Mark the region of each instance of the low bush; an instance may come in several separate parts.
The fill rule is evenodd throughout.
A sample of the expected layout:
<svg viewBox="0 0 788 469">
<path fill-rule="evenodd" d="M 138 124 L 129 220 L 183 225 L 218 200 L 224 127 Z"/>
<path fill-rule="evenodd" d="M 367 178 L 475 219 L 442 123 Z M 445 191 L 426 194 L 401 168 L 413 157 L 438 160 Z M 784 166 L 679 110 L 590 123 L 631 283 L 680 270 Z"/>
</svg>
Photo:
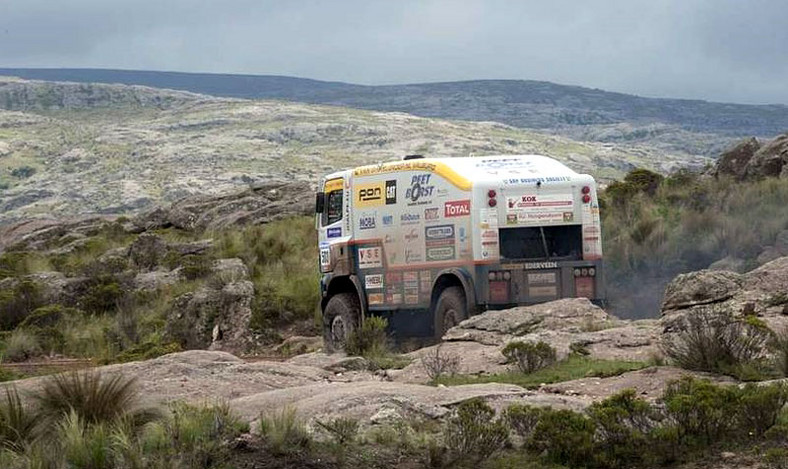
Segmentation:
<svg viewBox="0 0 788 469">
<path fill-rule="evenodd" d="M 112 424 L 122 420 L 133 423 L 135 427 L 143 425 L 159 416 L 157 409 L 142 405 L 136 385 L 136 379 L 127 378 L 120 374 L 105 376 L 98 372 L 71 372 L 54 375 L 46 379 L 41 388 L 34 396 L 37 405 L 39 417 L 48 422 L 58 421 L 72 412 L 89 424 L 104 423 Z"/>
<path fill-rule="evenodd" d="M 443 344 L 440 344 L 425 354 L 420 360 L 421 364 L 432 382 L 444 375 L 454 376 L 459 371 L 461 360 L 459 354 L 444 352 L 442 349 Z"/>
<path fill-rule="evenodd" d="M 0 330 L 9 330 L 13 329 L 17 326 L 34 310 L 43 305 L 43 297 L 40 286 L 34 282 L 29 280 L 22 280 L 17 282 L 11 287 L 0 290 Z"/>
<path fill-rule="evenodd" d="M 316 425 L 334 439 L 334 440 L 338 445 L 343 446 L 354 443 L 358 437 L 359 429 L 359 423 L 357 419 L 346 417 L 337 417 L 324 421 L 316 420 Z"/>
<path fill-rule="evenodd" d="M 541 341 L 536 343 L 518 341 L 509 343 L 500 351 L 507 359 L 508 363 L 515 363 L 518 369 L 524 373 L 529 374 L 553 364 L 556 360 L 556 352 L 554 348 L 545 342 Z"/>
<path fill-rule="evenodd" d="M 646 457 L 651 433 L 657 423 L 658 414 L 647 401 L 637 398 L 634 390 L 629 389 L 612 396 L 600 402 L 592 404 L 587 412 L 590 418 L 594 422 L 596 430 L 596 457 L 600 465 L 611 467 L 628 467 L 637 463 L 641 464 L 648 461 Z"/>
<path fill-rule="evenodd" d="M 297 415 L 295 409 L 287 408 L 279 412 L 272 415 L 261 414 L 259 422 L 259 434 L 264 437 L 273 452 L 279 454 L 288 454 L 300 452 L 308 448 L 311 443 L 311 439 L 304 423 Z"/>
<path fill-rule="evenodd" d="M 382 355 L 389 353 L 389 341 L 386 330 L 388 324 L 385 318 L 374 316 L 364 318 L 363 324 L 351 333 L 347 340 L 345 351 L 349 355 L 369 356 Z"/>
<path fill-rule="evenodd" d="M 737 423 L 735 416 L 738 414 L 739 393 L 737 388 L 729 386 L 718 386 L 706 380 L 701 380 L 690 377 L 684 377 L 668 386 L 663 395 L 662 400 L 667 418 L 675 425 L 680 439 L 690 446 L 707 446 L 728 436 Z"/>
<path fill-rule="evenodd" d="M 475 398 L 461 403 L 447 422 L 444 432 L 444 441 L 450 457 L 456 462 L 479 461 L 485 460 L 501 449 L 507 441 L 509 432 L 504 419 L 500 417 L 496 418 L 495 411 L 481 399 Z"/>
<path fill-rule="evenodd" d="M 769 343 L 769 347 L 773 355 L 773 369 L 777 372 L 779 376 L 788 377 L 788 328 L 784 329 L 775 333 L 774 333 Z"/>
<path fill-rule="evenodd" d="M 124 290 L 113 276 L 100 276 L 93 279 L 79 299 L 80 305 L 86 312 L 96 314 L 102 314 L 116 311 L 118 304 L 124 296 Z"/>
<path fill-rule="evenodd" d="M 526 440 L 530 438 L 534 431 L 545 409 L 540 407 L 532 407 L 527 405 L 513 404 L 506 409 L 504 415 L 508 424 L 514 431 L 517 435 Z"/>
<path fill-rule="evenodd" d="M 2 347 L 2 354 L 4 359 L 10 362 L 17 362 L 26 360 L 38 356 L 42 354 L 42 350 L 37 337 L 33 332 L 25 328 L 16 328 L 5 341 L 5 343 Z"/>
<path fill-rule="evenodd" d="M 782 384 L 777 384 L 765 386 L 748 383 L 745 387 L 741 388 L 738 407 L 738 418 L 739 424 L 737 428 L 742 434 L 753 435 L 760 437 L 776 424 L 780 413 L 788 400 L 788 389 Z"/>
<path fill-rule="evenodd" d="M 527 443 L 527 447 L 537 453 L 544 453 L 547 459 L 554 463 L 566 465 L 570 467 L 592 467 L 595 458 L 594 443 L 595 425 L 589 418 L 581 414 L 568 410 L 545 409 L 541 414 L 532 434 Z"/>
<path fill-rule="evenodd" d="M 735 375 L 744 366 L 755 366 L 764 354 L 765 348 L 771 337 L 770 330 L 735 318 L 724 309 L 714 306 L 703 306 L 690 311 L 671 326 L 677 332 L 664 336 L 661 346 L 663 353 L 677 365 L 685 369 Z"/>
</svg>

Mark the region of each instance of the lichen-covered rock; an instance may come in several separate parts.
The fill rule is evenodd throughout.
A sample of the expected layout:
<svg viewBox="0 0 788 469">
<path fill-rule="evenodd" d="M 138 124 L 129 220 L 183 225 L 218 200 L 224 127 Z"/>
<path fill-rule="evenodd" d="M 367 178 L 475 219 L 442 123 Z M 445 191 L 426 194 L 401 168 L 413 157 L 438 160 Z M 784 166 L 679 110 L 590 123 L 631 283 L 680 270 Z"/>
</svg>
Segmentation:
<svg viewBox="0 0 788 469">
<path fill-rule="evenodd" d="M 711 172 L 714 177 L 725 176 L 731 176 L 741 180 L 746 174 L 747 166 L 755 153 L 762 147 L 756 138 L 750 138 L 741 141 L 724 151 L 720 156 Z"/>
<path fill-rule="evenodd" d="M 755 179 L 767 177 L 780 177 L 786 165 L 788 165 L 788 133 L 777 137 L 764 145 L 755 153 L 747 164 L 746 175 L 749 178 Z"/>
<path fill-rule="evenodd" d="M 728 271 L 732 272 L 741 273 L 745 272 L 747 264 L 745 260 L 730 256 L 727 256 L 723 258 L 716 261 L 709 265 L 708 270 L 717 271 Z"/>
<path fill-rule="evenodd" d="M 153 269 L 163 261 L 168 252 L 168 247 L 166 242 L 158 235 L 151 233 L 142 233 L 129 247 L 129 256 L 134 264 L 143 269 Z"/>
<path fill-rule="evenodd" d="M 247 350 L 254 341 L 249 326 L 251 315 L 251 305 L 254 295 L 254 287 L 251 281 L 244 280 L 226 284 L 219 290 L 207 287 L 183 295 L 177 298 L 169 312 L 166 331 L 167 335 L 187 349 L 204 349 L 230 351 L 238 353 Z"/>
<path fill-rule="evenodd" d="M 723 301 L 733 296 L 741 287 L 743 283 L 743 277 L 735 272 L 706 270 L 702 270 L 678 275 L 666 288 L 661 312 L 685 308 L 693 306 Z"/>
</svg>

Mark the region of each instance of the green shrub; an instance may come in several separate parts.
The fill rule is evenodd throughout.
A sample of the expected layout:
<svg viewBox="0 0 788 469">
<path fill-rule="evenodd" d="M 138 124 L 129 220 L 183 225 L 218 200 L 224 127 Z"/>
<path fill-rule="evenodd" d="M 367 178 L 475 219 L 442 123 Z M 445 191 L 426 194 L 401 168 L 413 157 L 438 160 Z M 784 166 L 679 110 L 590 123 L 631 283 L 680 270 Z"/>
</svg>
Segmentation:
<svg viewBox="0 0 788 469">
<path fill-rule="evenodd" d="M 661 346 L 662 352 L 677 365 L 685 369 L 730 374 L 735 374 L 743 366 L 752 365 L 763 356 L 766 346 L 771 336 L 768 330 L 737 319 L 724 309 L 713 306 L 702 306 L 694 309 L 673 324 L 671 328 L 678 332 L 664 336 Z"/>
<path fill-rule="evenodd" d="M 516 434 L 526 440 L 530 438 L 534 431 L 544 411 L 542 407 L 533 407 L 526 405 L 513 404 L 507 408 L 504 415 L 509 426 L 513 429 Z"/>
<path fill-rule="evenodd" d="M 662 175 L 646 169 L 639 168 L 631 171 L 625 176 L 624 181 L 632 185 L 640 192 L 644 192 L 651 196 L 655 195 L 657 190 L 663 182 L 664 178 Z"/>
<path fill-rule="evenodd" d="M 9 288 L 0 290 L 0 330 L 10 330 L 16 327 L 20 323 L 33 311 L 42 305 L 43 301 L 43 296 L 40 287 L 34 282 L 30 280 L 22 280 Z"/>
<path fill-rule="evenodd" d="M 780 376 L 784 377 L 788 377 L 788 328 L 785 328 L 773 334 L 769 347 L 773 354 L 773 367 Z"/>
<path fill-rule="evenodd" d="M 261 413 L 259 428 L 260 435 L 265 438 L 273 452 L 277 454 L 290 454 L 299 452 L 308 448 L 311 443 L 311 439 L 303 422 L 297 415 L 295 409 L 287 408 L 280 412 L 269 416 Z"/>
<path fill-rule="evenodd" d="M 134 361 L 149 360 L 164 355 L 181 351 L 181 346 L 176 342 L 161 343 L 151 341 L 137 344 L 119 353 L 115 356 L 113 361 L 117 363 L 122 363 Z"/>
<path fill-rule="evenodd" d="M 7 360 L 13 362 L 23 361 L 33 357 L 41 355 L 42 351 L 38 339 L 34 333 L 27 329 L 23 328 L 16 328 L 6 340 L 2 350 L 3 357 Z"/>
<path fill-rule="evenodd" d="M 359 429 L 359 423 L 357 419 L 346 417 L 338 417 L 324 421 L 316 420 L 317 426 L 331 436 L 338 445 L 343 446 L 354 443 L 358 437 Z"/>
<path fill-rule="evenodd" d="M 515 363 L 519 370 L 524 373 L 529 374 L 553 364 L 556 360 L 556 352 L 554 348 L 545 342 L 541 341 L 537 343 L 517 341 L 508 343 L 501 352 L 507 359 L 507 363 Z"/>
<path fill-rule="evenodd" d="M 728 436 L 737 423 L 736 415 L 738 414 L 739 394 L 738 390 L 734 387 L 717 386 L 707 380 L 696 379 L 691 377 L 684 377 L 668 386 L 662 397 L 666 415 L 676 427 L 680 439 L 690 446 L 707 446 Z"/>
<path fill-rule="evenodd" d="M 364 319 L 360 327 L 353 331 L 348 338 L 345 350 L 348 355 L 371 356 L 388 354 L 389 348 L 389 342 L 386 330 L 388 324 L 385 318 L 375 316 L 371 316 Z"/>
<path fill-rule="evenodd" d="M 56 422 L 73 412 L 82 420 L 88 424 L 105 423 L 111 424 L 119 421 L 132 422 L 135 426 L 141 426 L 159 417 L 159 413 L 156 409 L 142 406 L 135 378 L 127 378 L 120 374 L 105 376 L 98 372 L 71 372 L 51 376 L 46 379 L 41 388 L 33 396 L 37 403 L 39 416 L 47 422 Z"/>
<path fill-rule="evenodd" d="M 123 290 L 114 277 L 110 276 L 101 276 L 96 278 L 88 285 L 86 290 L 82 295 L 80 299 L 80 303 L 83 309 L 88 313 L 101 314 L 115 311 L 124 294 Z"/>
<path fill-rule="evenodd" d="M 741 391 L 738 408 L 739 425 L 738 430 L 745 434 L 753 434 L 759 437 L 764 435 L 768 430 L 776 424 L 780 412 L 788 400 L 788 390 L 783 384 L 764 385 L 747 384 Z"/>
<path fill-rule="evenodd" d="M 647 401 L 637 398 L 634 389 L 627 389 L 602 401 L 592 404 L 588 410 L 588 415 L 595 425 L 597 431 L 596 436 L 596 450 L 597 458 L 605 467 L 631 467 L 632 465 L 645 462 L 650 442 L 648 437 L 655 426 L 657 414 Z"/>
<path fill-rule="evenodd" d="M 32 442 L 34 436 L 36 421 L 36 416 L 28 408 L 24 406 L 17 391 L 14 387 L 5 387 L 5 399 L 0 402 L 0 449 L 6 448 L 16 452 L 23 451 L 26 445 Z"/>
<path fill-rule="evenodd" d="M 193 280 L 205 277 L 211 272 L 213 260 L 210 257 L 202 255 L 186 255 L 181 259 L 182 273 L 187 280 Z"/>
<path fill-rule="evenodd" d="M 447 422 L 444 432 L 445 444 L 449 453 L 455 461 L 481 461 L 488 458 L 503 447 L 508 439 L 508 430 L 503 418 L 496 418 L 494 410 L 480 398 L 475 398 L 461 403 Z"/>
<path fill-rule="evenodd" d="M 595 425 L 589 418 L 569 410 L 561 410 L 545 409 L 540 418 L 527 444 L 528 448 L 539 453 L 544 453 L 549 461 L 571 467 L 584 467 L 592 465 L 595 457 L 594 444 Z"/>
<path fill-rule="evenodd" d="M 773 469 L 788 469 L 788 448 L 770 448 L 764 453 L 763 460 L 766 464 L 768 468 Z"/>
</svg>

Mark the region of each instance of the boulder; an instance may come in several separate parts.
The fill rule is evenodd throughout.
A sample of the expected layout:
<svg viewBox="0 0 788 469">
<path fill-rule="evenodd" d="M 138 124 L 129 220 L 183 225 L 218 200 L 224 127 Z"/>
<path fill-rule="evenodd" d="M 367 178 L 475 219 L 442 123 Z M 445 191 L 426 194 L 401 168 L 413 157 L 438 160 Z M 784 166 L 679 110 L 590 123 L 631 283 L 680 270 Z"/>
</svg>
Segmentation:
<svg viewBox="0 0 788 469">
<path fill-rule="evenodd" d="M 135 290 L 146 291 L 155 291 L 165 286 L 172 285 L 182 280 L 183 280 L 179 270 L 172 271 L 158 271 L 144 272 L 137 274 L 133 281 L 133 286 Z"/>
<path fill-rule="evenodd" d="M 237 258 L 230 258 L 228 259 L 219 259 L 215 261 L 212 266 L 212 275 L 217 279 L 224 283 L 234 282 L 240 280 L 245 280 L 249 279 L 249 273 L 248 269 L 241 259 Z"/>
<path fill-rule="evenodd" d="M 698 305 L 720 302 L 730 298 L 741 289 L 743 282 L 742 274 L 726 271 L 702 270 L 679 275 L 669 283 L 666 289 L 662 306 L 662 312 L 687 308 Z"/>
<path fill-rule="evenodd" d="M 788 163 L 788 134 L 784 134 L 777 137 L 764 145 L 755 153 L 747 164 L 746 173 L 746 177 L 752 179 L 757 179 L 767 177 L 781 177 L 784 168 Z"/>
<path fill-rule="evenodd" d="M 303 215 L 312 213 L 314 192 L 313 188 L 306 182 L 289 182 L 265 184 L 246 190 L 222 196 L 199 195 L 186 197 L 175 202 L 168 208 L 158 207 L 137 217 L 132 221 L 135 225 L 149 229 L 172 226 L 187 230 L 219 229 L 242 224 L 259 224 L 294 215 Z"/>
<path fill-rule="evenodd" d="M 740 141 L 724 151 L 719 157 L 710 174 L 715 177 L 724 176 L 731 176 L 740 179 L 744 178 L 747 170 L 747 166 L 754 154 L 758 151 L 761 146 L 756 138 L 751 138 Z"/>
<path fill-rule="evenodd" d="M 205 349 L 238 352 L 246 351 L 254 342 L 249 326 L 251 315 L 251 305 L 254 295 L 254 287 L 251 281 L 244 280 L 225 284 L 219 289 L 205 287 L 194 292 L 187 293 L 177 298 L 169 312 L 166 330 L 167 335 L 187 349 Z"/>
<path fill-rule="evenodd" d="M 488 345 L 503 345 L 513 337 L 521 336 L 538 331 L 563 331 L 578 332 L 592 327 L 596 323 L 603 323 L 615 319 L 603 310 L 584 298 L 568 298 L 540 304 L 497 311 L 491 311 L 469 318 L 450 330 L 442 338 L 447 341 L 457 340 L 472 341 Z"/>
</svg>

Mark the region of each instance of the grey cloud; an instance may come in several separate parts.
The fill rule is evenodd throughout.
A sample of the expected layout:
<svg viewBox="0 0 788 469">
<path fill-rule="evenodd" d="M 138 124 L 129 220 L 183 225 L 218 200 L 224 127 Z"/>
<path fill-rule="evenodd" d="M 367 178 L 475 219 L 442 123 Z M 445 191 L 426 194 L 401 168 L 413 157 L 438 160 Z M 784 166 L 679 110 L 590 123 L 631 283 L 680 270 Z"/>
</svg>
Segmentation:
<svg viewBox="0 0 788 469">
<path fill-rule="evenodd" d="M 374 84 L 485 78 L 538 79 L 652 96 L 669 96 L 741 102 L 788 102 L 788 7 L 783 0 L 607 0 L 572 1 L 438 0 L 253 1 L 161 0 L 0 0 L 0 66 L 90 67 L 294 75 L 322 79 Z"/>
</svg>

